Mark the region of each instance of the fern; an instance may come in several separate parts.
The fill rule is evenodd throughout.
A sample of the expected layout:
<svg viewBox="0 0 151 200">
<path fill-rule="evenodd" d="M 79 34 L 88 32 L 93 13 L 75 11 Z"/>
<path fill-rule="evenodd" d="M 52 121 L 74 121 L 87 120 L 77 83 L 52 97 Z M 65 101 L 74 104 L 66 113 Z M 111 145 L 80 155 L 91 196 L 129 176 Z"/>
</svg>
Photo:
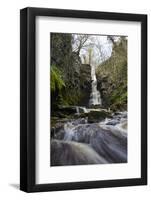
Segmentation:
<svg viewBox="0 0 151 200">
<path fill-rule="evenodd" d="M 51 88 L 51 92 L 55 92 L 56 90 L 60 91 L 64 88 L 62 87 L 65 87 L 65 83 L 63 79 L 62 78 L 60 70 L 55 66 L 53 66 L 55 65 L 51 66 L 50 71 L 51 77 L 50 75 L 51 79 L 50 84 Z"/>
</svg>

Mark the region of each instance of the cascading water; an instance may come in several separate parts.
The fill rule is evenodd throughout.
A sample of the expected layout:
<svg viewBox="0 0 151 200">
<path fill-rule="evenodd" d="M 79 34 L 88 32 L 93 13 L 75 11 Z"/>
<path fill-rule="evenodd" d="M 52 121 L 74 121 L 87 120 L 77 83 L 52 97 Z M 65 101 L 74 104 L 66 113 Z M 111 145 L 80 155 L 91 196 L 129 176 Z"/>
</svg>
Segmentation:
<svg viewBox="0 0 151 200">
<path fill-rule="evenodd" d="M 88 111 L 86 107 L 76 106 L 76 111 L 77 115 L 80 115 L 80 113 L 88 113 Z"/>
<path fill-rule="evenodd" d="M 90 107 L 92 105 L 102 105 L 101 97 L 100 93 L 97 89 L 97 82 L 95 70 L 95 66 L 92 65 L 91 68 L 91 72 L 92 86 L 92 91 L 90 97 L 89 103 Z"/>
<path fill-rule="evenodd" d="M 64 124 L 63 130 L 59 129 L 64 135 L 63 139 L 60 140 L 57 136 L 51 141 L 51 158 L 52 166 L 70 165 L 89 164 L 94 164 L 117 163 L 127 163 L 127 113 L 123 112 L 118 114 L 112 116 L 112 117 L 98 123 L 88 123 L 87 119 L 81 118 L 72 120 Z"/>
</svg>

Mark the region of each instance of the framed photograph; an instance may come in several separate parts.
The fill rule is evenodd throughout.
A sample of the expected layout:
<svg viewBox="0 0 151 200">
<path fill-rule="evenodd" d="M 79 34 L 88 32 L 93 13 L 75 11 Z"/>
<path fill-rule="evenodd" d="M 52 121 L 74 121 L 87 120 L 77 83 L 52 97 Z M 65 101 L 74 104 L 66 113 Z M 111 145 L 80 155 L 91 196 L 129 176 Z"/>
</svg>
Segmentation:
<svg viewBox="0 0 151 200">
<path fill-rule="evenodd" d="M 141 185 L 147 185 L 147 15 L 86 11 L 39 8 L 26 8 L 21 10 L 20 15 L 20 189 L 27 192 L 33 192 L 63 190 Z"/>
</svg>

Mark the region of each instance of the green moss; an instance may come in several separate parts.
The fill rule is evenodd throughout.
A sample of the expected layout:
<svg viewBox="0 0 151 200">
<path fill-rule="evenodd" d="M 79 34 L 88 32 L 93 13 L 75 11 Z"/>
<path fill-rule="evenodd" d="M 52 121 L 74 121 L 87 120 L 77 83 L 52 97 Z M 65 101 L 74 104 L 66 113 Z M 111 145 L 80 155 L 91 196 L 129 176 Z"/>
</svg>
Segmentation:
<svg viewBox="0 0 151 200">
<path fill-rule="evenodd" d="M 96 123 L 101 121 L 102 120 L 103 120 L 108 117 L 111 117 L 111 113 L 104 110 L 100 110 L 102 111 L 91 111 L 88 113 L 84 113 L 79 116 L 81 117 L 85 117 L 83 118 L 87 117 L 88 118 L 88 122 L 91 123 Z"/>
<path fill-rule="evenodd" d="M 118 87 L 120 88 L 115 89 L 113 93 L 111 94 L 110 99 L 111 108 L 114 110 L 118 109 L 119 110 L 123 109 L 121 108 L 125 109 L 127 105 L 127 88 L 126 88 L 122 86 Z"/>
<path fill-rule="evenodd" d="M 73 88 L 71 89 L 73 90 L 66 89 L 63 93 L 61 105 L 69 106 L 70 105 L 78 105 L 80 100 L 82 96 L 83 95 L 79 92 L 81 91 L 78 91 Z"/>
<path fill-rule="evenodd" d="M 113 46 L 113 49 L 111 57 L 99 66 L 98 65 L 97 72 L 97 78 L 99 83 L 100 81 L 100 84 L 98 88 L 100 91 L 102 95 L 103 101 L 105 107 L 109 107 L 115 110 L 118 109 L 118 110 L 122 110 L 126 108 L 127 104 L 127 41 L 124 37 L 122 38 L 121 36 L 121 41 Z"/>
</svg>

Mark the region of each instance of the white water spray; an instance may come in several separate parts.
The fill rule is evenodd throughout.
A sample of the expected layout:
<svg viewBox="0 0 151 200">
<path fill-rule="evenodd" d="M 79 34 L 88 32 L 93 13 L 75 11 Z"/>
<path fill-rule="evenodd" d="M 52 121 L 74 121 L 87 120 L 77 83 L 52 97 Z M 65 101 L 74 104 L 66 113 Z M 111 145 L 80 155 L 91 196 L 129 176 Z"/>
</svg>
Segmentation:
<svg viewBox="0 0 151 200">
<path fill-rule="evenodd" d="M 80 113 L 88 113 L 88 111 L 86 107 L 78 106 L 76 106 L 76 112 L 78 116 Z"/>
<path fill-rule="evenodd" d="M 92 86 L 92 91 L 90 97 L 89 103 L 90 107 L 92 105 L 102 105 L 101 97 L 100 93 L 97 89 L 97 82 L 95 70 L 95 66 L 91 66 L 91 72 Z"/>
</svg>

